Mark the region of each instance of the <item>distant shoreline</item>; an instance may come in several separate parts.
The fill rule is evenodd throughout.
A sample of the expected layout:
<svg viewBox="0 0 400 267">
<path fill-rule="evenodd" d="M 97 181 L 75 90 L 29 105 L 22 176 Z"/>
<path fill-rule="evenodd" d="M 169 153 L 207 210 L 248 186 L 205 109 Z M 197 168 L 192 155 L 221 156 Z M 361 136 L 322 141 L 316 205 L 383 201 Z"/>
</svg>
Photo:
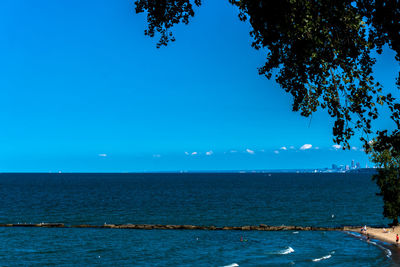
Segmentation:
<svg viewBox="0 0 400 267">
<path fill-rule="evenodd" d="M 338 171 L 319 169 L 299 169 L 265 170 L 207 170 L 203 171 L 199 170 L 187 171 L 188 170 L 174 171 L 148 171 L 126 172 L 91 172 L 57 171 L 53 171 L 21 172 L 0 172 L 0 176 L 2 174 L 373 174 L 377 173 L 377 168 L 362 168 L 345 171 Z"/>
</svg>

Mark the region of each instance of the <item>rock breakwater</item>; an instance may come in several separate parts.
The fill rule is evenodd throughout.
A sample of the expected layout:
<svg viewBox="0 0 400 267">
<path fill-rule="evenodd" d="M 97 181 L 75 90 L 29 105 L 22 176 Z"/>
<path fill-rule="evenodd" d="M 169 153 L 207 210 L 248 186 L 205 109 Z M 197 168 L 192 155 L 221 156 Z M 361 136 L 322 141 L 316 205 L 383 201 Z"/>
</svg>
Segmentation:
<svg viewBox="0 0 400 267">
<path fill-rule="evenodd" d="M 0 224 L 0 227 L 33 227 L 56 228 L 88 228 L 111 229 L 126 229 L 155 230 L 212 230 L 225 230 L 248 231 L 350 231 L 361 228 L 361 226 L 320 227 L 310 226 L 287 226 L 283 225 L 279 226 L 273 226 L 262 224 L 255 226 L 226 226 L 220 227 L 211 225 L 211 226 L 183 225 L 172 225 L 150 224 L 115 224 L 93 225 L 86 224 L 76 225 L 67 225 L 63 223 L 42 223 L 36 224 L 28 223 L 18 223 L 16 224 Z"/>
</svg>

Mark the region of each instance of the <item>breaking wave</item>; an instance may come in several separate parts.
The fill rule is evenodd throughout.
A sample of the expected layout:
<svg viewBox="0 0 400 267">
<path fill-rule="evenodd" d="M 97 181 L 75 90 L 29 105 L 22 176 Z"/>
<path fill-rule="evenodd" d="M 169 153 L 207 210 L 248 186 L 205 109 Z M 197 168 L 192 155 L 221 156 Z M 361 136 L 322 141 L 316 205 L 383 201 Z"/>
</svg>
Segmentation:
<svg viewBox="0 0 400 267">
<path fill-rule="evenodd" d="M 277 253 L 283 255 L 289 254 L 294 252 L 294 249 L 293 248 L 289 246 L 287 249 L 283 250 L 282 250 L 279 252 Z"/>
<path fill-rule="evenodd" d="M 324 256 L 320 258 L 317 258 L 312 260 L 313 262 L 317 262 L 323 260 L 331 258 L 333 256 L 330 254 L 325 256 Z"/>
</svg>

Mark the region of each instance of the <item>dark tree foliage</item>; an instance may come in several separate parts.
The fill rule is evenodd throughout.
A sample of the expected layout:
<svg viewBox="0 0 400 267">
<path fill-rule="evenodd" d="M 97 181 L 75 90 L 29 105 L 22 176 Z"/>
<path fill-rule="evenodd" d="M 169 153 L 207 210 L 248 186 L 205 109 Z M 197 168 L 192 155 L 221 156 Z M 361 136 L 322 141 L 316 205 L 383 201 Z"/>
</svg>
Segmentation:
<svg viewBox="0 0 400 267">
<path fill-rule="evenodd" d="M 398 168 L 389 167 L 391 168 L 384 168 L 378 169 L 378 174 L 374 175 L 373 178 L 377 184 L 380 189 L 380 193 L 377 194 L 383 197 L 383 203 L 384 201 L 383 210 L 383 215 L 387 218 L 392 219 L 392 225 L 395 226 L 399 225 L 398 218 L 400 215 L 400 185 L 399 172 Z"/>
<path fill-rule="evenodd" d="M 400 0 L 278 0 L 227 0 L 239 9 L 239 19 L 250 23 L 252 27 L 250 34 L 253 40 L 252 47 L 265 51 L 266 57 L 265 64 L 259 68 L 259 73 L 269 79 L 273 76 L 278 84 L 287 92 L 293 96 L 293 111 L 297 111 L 306 118 L 319 109 L 325 109 L 334 120 L 333 132 L 334 142 L 342 145 L 344 149 L 350 148 L 349 140 L 357 130 L 363 133 L 361 139 L 367 152 L 382 155 L 389 151 L 392 158 L 400 153 L 399 137 L 400 133 L 400 106 L 391 94 L 383 95 L 381 84 L 373 78 L 373 67 L 376 61 L 371 52 L 382 53 L 382 48 L 386 45 L 396 52 L 396 60 L 400 62 Z M 175 41 L 170 28 L 179 23 L 188 24 L 190 17 L 194 16 L 194 6 L 201 6 L 201 0 L 135 0 L 136 13 L 147 12 L 148 29 L 144 33 L 154 38 L 156 31 L 161 35 L 158 47 L 167 45 L 169 41 Z M 391 203 L 400 209 L 400 201 L 395 203 L 393 193 L 400 197 L 400 181 L 392 179 L 400 166 L 382 164 L 383 170 L 376 180 L 385 199 L 385 214 L 389 216 L 394 208 L 386 203 Z M 391 118 L 397 127 L 391 133 L 386 130 L 376 131 L 373 148 L 368 141 L 372 132 L 372 121 L 378 118 L 378 106 L 387 106 L 391 112 Z M 377 157 L 375 163 L 381 164 L 381 158 Z M 400 74 L 396 84 L 400 87 Z"/>
<path fill-rule="evenodd" d="M 372 74 L 372 67 L 375 61 L 370 55 L 366 27 L 361 18 L 357 13 L 357 8 L 353 7 L 349 1 L 277 1 L 272 4 L 267 1 L 254 1 L 250 0 L 237 2 L 241 12 L 240 19 L 245 20 L 248 16 L 253 29 L 250 35 L 254 38 L 253 45 L 256 49 L 267 48 L 268 52 L 266 62 L 259 72 L 270 78 L 274 69 L 279 69 L 276 80 L 284 90 L 292 94 L 294 99 L 293 110 L 300 111 L 302 115 L 308 117 L 320 107 L 327 110 L 330 115 L 336 119 L 333 130 L 336 143 L 344 143 L 345 147 L 349 145 L 347 141 L 354 133 L 353 128 L 364 128 L 369 134 L 371 118 L 377 118 L 377 108 L 373 103 L 382 99 L 380 85 L 374 81 Z M 353 113 L 357 115 L 355 124 L 350 124 L 354 119 Z"/>
<path fill-rule="evenodd" d="M 136 13 L 148 12 L 147 20 L 148 24 L 148 28 L 144 34 L 154 38 L 155 32 L 159 32 L 161 36 L 157 45 L 158 49 L 161 46 L 166 46 L 169 41 L 176 41 L 170 29 L 172 27 L 176 24 L 182 23 L 187 24 L 189 23 L 189 18 L 194 16 L 193 5 L 190 0 L 156 0 L 152 1 L 142 0 L 135 1 L 136 8 L 135 9 Z M 201 6 L 201 0 L 195 0 L 194 5 Z"/>
<path fill-rule="evenodd" d="M 379 195 L 383 197 L 384 205 L 383 215 L 393 220 L 393 225 L 398 225 L 398 218 L 400 215 L 400 155 L 399 151 L 400 143 L 400 133 L 393 136 L 387 136 L 387 134 L 384 130 L 376 140 L 378 140 L 371 143 L 368 151 L 371 155 L 371 160 L 376 163 L 379 168 L 377 174 L 373 176 L 373 180 L 375 180 L 380 190 Z"/>
<path fill-rule="evenodd" d="M 243 21 L 249 20 L 253 30 L 249 33 L 253 39 L 252 47 L 266 51 L 266 63 L 259 69 L 259 73 L 271 79 L 274 70 L 278 70 L 275 79 L 282 88 L 293 96 L 293 110 L 298 111 L 304 116 L 308 117 L 319 108 L 325 109 L 335 120 L 333 131 L 334 141 L 346 148 L 350 147 L 349 140 L 358 128 L 366 135 L 371 134 L 371 121 L 378 117 L 378 106 L 388 104 L 393 113 L 392 119 L 399 125 L 399 116 L 400 105 L 395 105 L 393 96 L 382 94 L 382 86 L 374 79 L 372 70 L 375 60 L 371 55 L 371 51 L 382 52 L 382 47 L 387 43 L 397 54 L 396 58 L 400 61 L 400 1 L 374 1 L 360 0 L 356 1 L 282 0 L 278 1 L 262 0 L 228 0 L 240 9 L 239 19 Z M 144 33 L 152 37 L 158 32 L 161 36 L 157 46 L 164 46 L 175 40 L 170 28 L 179 23 L 189 24 L 189 17 L 195 16 L 193 6 L 201 6 L 201 0 L 136 0 L 136 13 L 147 12 L 148 29 Z M 367 146 L 367 138 L 361 138 Z"/>
</svg>

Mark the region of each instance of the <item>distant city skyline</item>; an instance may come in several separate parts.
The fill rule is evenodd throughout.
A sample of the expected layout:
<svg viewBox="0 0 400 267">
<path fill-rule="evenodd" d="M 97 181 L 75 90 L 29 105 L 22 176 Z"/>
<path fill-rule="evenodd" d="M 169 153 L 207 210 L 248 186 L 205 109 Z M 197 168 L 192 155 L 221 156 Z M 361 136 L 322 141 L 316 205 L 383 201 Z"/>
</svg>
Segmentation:
<svg viewBox="0 0 400 267">
<path fill-rule="evenodd" d="M 28 161 L 15 162 L 16 166 L 25 166 L 17 170 L 1 170 L 5 172 L 50 172 L 54 173 L 59 172 L 158 172 L 205 171 L 233 171 L 248 170 L 252 171 L 263 170 L 289 170 L 306 169 L 310 170 L 319 169 L 330 169 L 333 165 L 342 166 L 344 171 L 346 165 L 350 167 L 354 155 L 359 155 L 359 158 L 365 158 L 362 168 L 367 164 L 371 167 L 368 160 L 363 151 L 358 150 L 351 153 L 334 148 L 328 150 L 319 148 L 312 150 L 312 148 L 282 148 L 275 150 L 261 150 L 241 149 L 220 152 L 211 150 L 207 151 L 186 151 L 178 154 L 147 154 L 135 156 L 107 154 L 103 153 L 94 156 L 89 159 L 74 158 L 74 162 L 70 159 L 63 168 L 41 169 Z M 122 168 L 129 162 L 134 163 L 140 161 L 140 168 Z M 57 158 L 52 160 L 47 160 L 45 164 L 62 166 Z M 315 160 L 316 155 L 321 155 L 320 160 Z M 122 167 L 119 170 L 114 168 L 118 165 Z M 290 157 L 290 162 L 286 161 Z"/>
<path fill-rule="evenodd" d="M 335 163 L 355 161 L 372 166 L 363 150 L 357 135 L 352 140 L 353 147 L 346 152 L 332 142 L 332 119 L 324 112 L 317 112 L 307 119 L 291 111 L 292 98 L 273 81 L 258 75 L 257 69 L 264 63 L 265 53 L 251 49 L 250 26 L 237 18 L 238 11 L 227 2 L 211 1 L 204 3 L 189 26 L 180 25 L 173 29 L 177 40 L 166 48 L 156 49 L 156 41 L 143 35 L 146 25 L 145 16 L 134 14 L 133 0 L 121 0 L 56 1 L 46 0 L 30 1 L 17 0 L 0 2 L 1 73 L 0 86 L 0 172 L 139 172 L 143 171 L 297 169 L 328 167 Z M 386 66 L 398 66 L 394 59 L 394 53 L 386 49 L 383 55 L 379 57 L 375 70 L 377 79 L 398 98 L 394 83 L 398 70 Z M 382 110 L 383 117 L 375 125 L 381 129 L 393 127 L 386 110 Z"/>
</svg>

